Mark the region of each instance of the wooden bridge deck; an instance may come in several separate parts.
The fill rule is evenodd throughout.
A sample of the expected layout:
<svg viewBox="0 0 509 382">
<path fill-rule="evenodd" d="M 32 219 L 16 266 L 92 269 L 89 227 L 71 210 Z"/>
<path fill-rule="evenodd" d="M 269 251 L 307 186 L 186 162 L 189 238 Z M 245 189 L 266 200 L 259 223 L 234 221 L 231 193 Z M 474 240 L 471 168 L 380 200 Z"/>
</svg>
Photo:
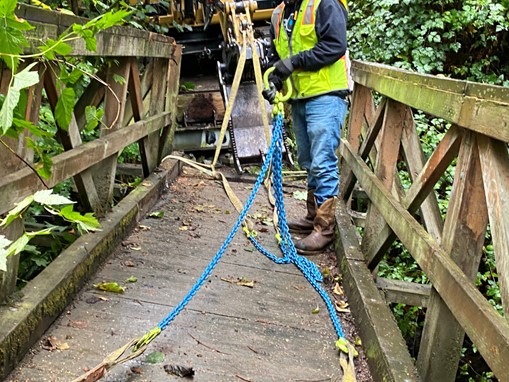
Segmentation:
<svg viewBox="0 0 509 382">
<path fill-rule="evenodd" d="M 165 381 L 182 379 L 164 372 L 164 365 L 191 366 L 195 372 L 194 381 L 339 381 L 341 376 L 338 354 L 334 348 L 335 334 L 322 300 L 293 265 L 279 266 L 257 253 L 242 233 L 238 233 L 207 283 L 175 321 L 152 343 L 146 353 L 138 359 L 114 368 L 104 381 Z M 131 339 L 140 336 L 166 316 L 192 286 L 224 240 L 237 216 L 219 183 L 186 169 L 187 173 L 178 178 L 152 210 L 165 213 L 161 219 L 145 217 L 133 233 L 125 240 L 25 358 L 18 368 L 7 378 L 7 382 L 24 381 L 69 381 L 98 364 L 105 356 Z M 263 189 L 250 210 L 258 222 L 259 240 L 277 255 L 272 226 L 260 223 L 272 215 Z M 123 295 L 95 290 L 94 283 L 115 281 L 128 287 Z M 246 200 L 253 184 L 236 182 L 231 185 L 242 200 Z M 152 364 L 145 362 L 146 355 L 155 351 L 163 352 L 165 357 L 163 362 Z M 289 213 L 295 215 L 305 207 L 289 197 Z M 242 286 L 226 281 L 240 278 L 253 281 L 254 287 Z M 317 263 L 330 261 L 331 252 L 314 258 Z M 65 350 L 45 350 L 59 343 Z M 138 278 L 136 283 L 124 283 L 131 276 Z M 370 380 L 365 371 L 359 381 Z M 319 306 L 319 314 L 312 313 Z"/>
</svg>

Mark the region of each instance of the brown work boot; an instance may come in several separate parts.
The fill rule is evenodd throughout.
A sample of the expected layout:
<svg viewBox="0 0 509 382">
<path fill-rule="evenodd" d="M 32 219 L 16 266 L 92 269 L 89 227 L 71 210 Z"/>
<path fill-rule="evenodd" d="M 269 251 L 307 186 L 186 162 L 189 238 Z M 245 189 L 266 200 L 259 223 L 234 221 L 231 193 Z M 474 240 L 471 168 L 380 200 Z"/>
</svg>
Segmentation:
<svg viewBox="0 0 509 382">
<path fill-rule="evenodd" d="M 316 204 L 314 195 L 315 189 L 310 189 L 307 193 L 307 198 L 306 202 L 307 212 L 306 216 L 297 220 L 293 221 L 288 221 L 288 225 L 290 233 L 305 234 L 309 234 L 313 229 L 313 222 L 316 215 Z"/>
<path fill-rule="evenodd" d="M 321 253 L 333 241 L 336 222 L 335 215 L 336 197 L 328 199 L 320 206 L 318 208 L 316 212 L 316 216 L 313 222 L 313 231 L 308 236 L 301 240 L 295 241 L 295 246 L 299 254 L 306 255 L 315 255 Z"/>
</svg>

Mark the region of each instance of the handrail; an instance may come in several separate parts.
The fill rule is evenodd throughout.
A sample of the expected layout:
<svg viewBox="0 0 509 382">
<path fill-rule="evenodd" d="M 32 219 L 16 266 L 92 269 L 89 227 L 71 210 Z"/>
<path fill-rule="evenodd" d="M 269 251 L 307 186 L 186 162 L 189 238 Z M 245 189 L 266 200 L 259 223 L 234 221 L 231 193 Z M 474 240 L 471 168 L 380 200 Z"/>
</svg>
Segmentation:
<svg viewBox="0 0 509 382">
<path fill-rule="evenodd" d="M 509 197 L 509 158 L 507 146 L 509 139 L 509 88 L 416 73 L 377 64 L 355 61 L 351 65 L 355 84 L 347 132 L 340 149 L 342 162 L 342 197 L 351 208 L 355 208 L 352 191 L 356 188 L 368 197 L 368 206 L 363 220 L 362 251 L 367 270 L 375 271 L 395 240 L 399 240 L 412 256 L 434 286 L 427 302 L 426 320 L 416 367 L 423 381 L 453 381 L 456 374 L 465 331 L 499 380 L 509 380 L 509 324 L 477 289 L 473 282 L 481 260 L 487 226 L 491 229 L 504 312 L 509 317 L 509 215 L 507 210 Z M 449 127 L 429 158 L 424 157 L 422 146 L 413 116 L 416 110 L 449 121 Z M 441 216 L 434 187 L 449 167 L 456 170 L 445 218 Z M 402 188 L 400 175 L 411 179 L 410 189 Z M 363 318 L 367 317 L 361 308 L 354 308 Z M 413 286 L 409 283 L 406 293 L 411 293 Z"/>
</svg>

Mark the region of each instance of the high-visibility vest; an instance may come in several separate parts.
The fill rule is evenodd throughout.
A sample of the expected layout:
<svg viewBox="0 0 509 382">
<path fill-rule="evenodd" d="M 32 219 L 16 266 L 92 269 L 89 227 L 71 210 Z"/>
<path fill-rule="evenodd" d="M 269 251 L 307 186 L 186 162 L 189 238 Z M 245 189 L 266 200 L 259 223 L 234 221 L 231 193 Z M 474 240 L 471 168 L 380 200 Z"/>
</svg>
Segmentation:
<svg viewBox="0 0 509 382">
<path fill-rule="evenodd" d="M 274 10 L 271 21 L 275 32 L 274 45 L 278 54 L 281 59 L 285 59 L 302 51 L 308 50 L 314 47 L 318 41 L 315 29 L 316 10 L 321 0 L 304 0 L 300 7 L 304 12 L 298 12 L 290 42 L 282 21 L 284 13 L 284 2 L 278 5 Z M 298 70 L 291 74 L 291 79 L 293 88 L 292 99 L 302 99 L 341 90 L 349 90 L 351 82 L 349 75 L 350 64 L 347 52 L 346 54 L 333 64 L 322 68 L 317 71 L 304 71 Z M 346 4 L 346 0 L 339 0 L 342 4 Z"/>
</svg>

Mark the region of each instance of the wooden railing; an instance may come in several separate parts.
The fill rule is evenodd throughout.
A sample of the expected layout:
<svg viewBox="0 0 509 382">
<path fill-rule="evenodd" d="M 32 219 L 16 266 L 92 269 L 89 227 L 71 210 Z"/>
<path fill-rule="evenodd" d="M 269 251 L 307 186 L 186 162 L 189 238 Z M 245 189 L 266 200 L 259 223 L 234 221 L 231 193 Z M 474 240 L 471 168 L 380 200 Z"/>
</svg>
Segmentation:
<svg viewBox="0 0 509 382">
<path fill-rule="evenodd" d="M 413 73 L 381 65 L 353 62 L 355 87 L 347 131 L 340 148 L 342 164 L 342 196 L 338 216 L 340 222 L 337 246 L 353 313 L 357 317 L 364 345 L 375 376 L 380 380 L 455 381 L 465 332 L 500 381 L 509 381 L 509 212 L 509 88 L 498 87 Z M 431 282 L 432 288 L 411 283 L 377 279 L 376 275 L 380 260 L 390 255 L 388 250 L 396 240 L 402 243 Z M 390 302 L 427 306 L 424 326 L 415 369 L 407 350 L 402 351 L 403 340 L 386 305 Z M 475 286 L 474 282 L 482 256 L 488 226 L 491 233 L 504 316 L 499 313 Z M 425 158 L 414 118 L 416 110 L 449 121 L 449 127 L 431 154 Z M 454 168 L 454 178 L 446 212 L 440 211 L 435 186 L 448 168 Z M 352 213 L 352 199 L 358 195 L 367 197 L 368 208 L 366 214 Z M 351 219 L 363 227 L 361 238 L 352 228 Z M 402 187 L 402 176 L 410 177 L 410 187 Z M 375 281 L 381 290 L 376 290 Z"/>
<path fill-rule="evenodd" d="M 23 162 L 20 158 L 33 166 L 33 155 L 26 147 L 23 140 L 4 139 L 17 155 L 0 145 L 0 215 L 11 209 L 16 203 L 25 197 L 47 187 L 51 188 L 63 181 L 72 178 L 82 206 L 86 211 L 92 211 L 101 216 L 111 209 L 117 165 L 117 156 L 127 146 L 138 141 L 144 177 L 148 176 L 160 162 L 161 158 L 170 152 L 174 130 L 174 117 L 179 84 L 181 48 L 170 37 L 126 27 L 114 27 L 100 33 L 97 37 L 97 51 L 88 51 L 83 41 L 75 39 L 71 55 L 83 57 L 99 56 L 104 59 L 104 67 L 98 68 L 97 75 L 90 83 L 76 103 L 68 131 L 58 130 L 57 137 L 66 152 L 53 157 L 52 175 L 44 184 L 32 168 Z M 37 46 L 49 38 L 56 39 L 61 32 L 74 23 L 84 23 L 86 20 L 56 12 L 48 11 L 28 6 L 21 6 L 17 12 L 18 16 L 30 22 L 36 28 L 26 33 L 32 46 Z M 26 119 L 38 125 L 41 102 L 48 102 L 53 111 L 62 89 L 56 78 L 59 66 L 46 63 L 36 65 L 41 82 L 29 89 Z M 86 143 L 82 142 L 82 132 L 86 123 L 85 110 L 88 105 L 104 108 L 104 115 L 100 129 L 99 138 Z M 0 272 L 0 302 L 15 289 L 18 265 L 18 257 L 9 257 L 8 273 Z M 11 76 L 10 70 L 0 67 L 0 92 L 5 95 Z M 15 222 L 3 233 L 13 241 L 23 231 L 22 222 Z M 126 81 L 118 81 L 119 76 Z"/>
</svg>

